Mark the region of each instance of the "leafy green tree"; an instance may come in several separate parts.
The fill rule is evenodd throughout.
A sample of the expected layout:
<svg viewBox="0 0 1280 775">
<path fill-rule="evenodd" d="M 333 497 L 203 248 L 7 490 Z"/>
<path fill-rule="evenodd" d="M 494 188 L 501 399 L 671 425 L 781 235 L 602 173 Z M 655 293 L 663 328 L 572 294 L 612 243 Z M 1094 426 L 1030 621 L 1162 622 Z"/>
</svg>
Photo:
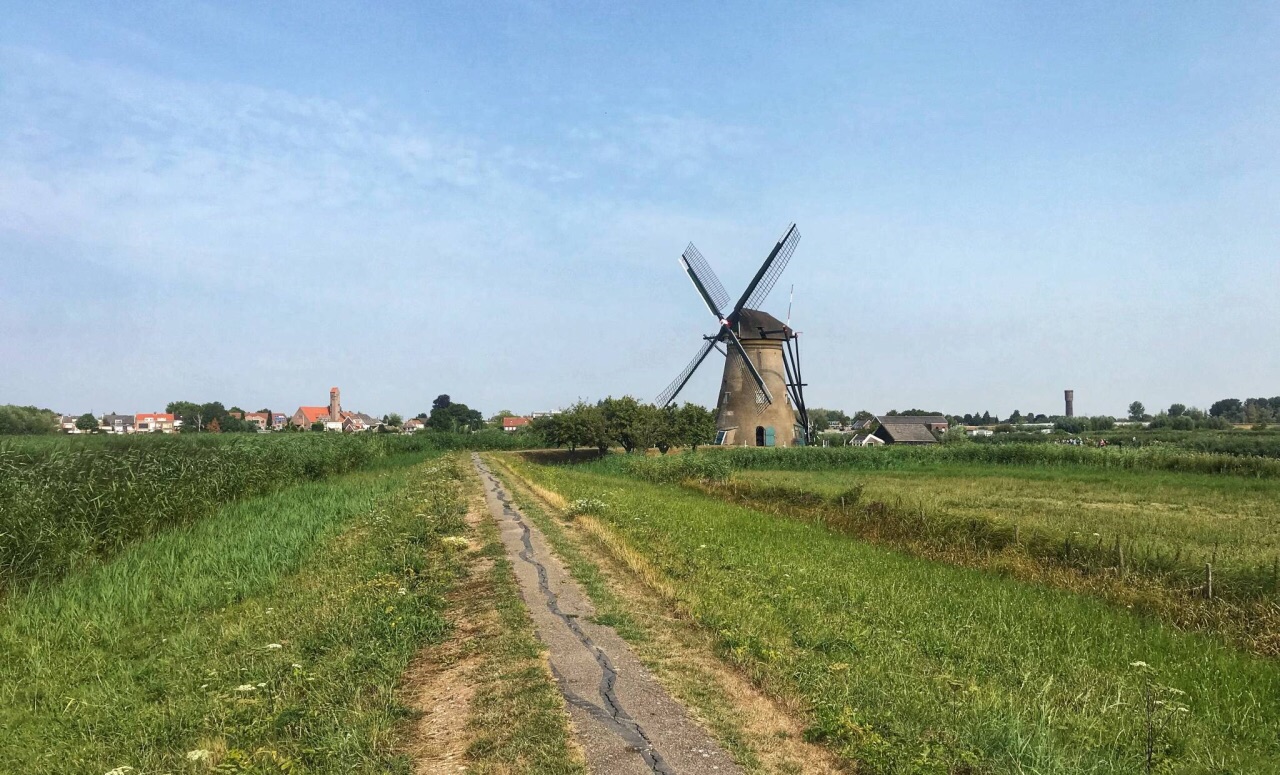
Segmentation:
<svg viewBox="0 0 1280 775">
<path fill-rule="evenodd" d="M 404 421 L 401 415 L 395 412 L 384 415 L 383 422 L 388 426 L 398 428 L 403 426 Z"/>
<path fill-rule="evenodd" d="M 1115 425 L 1115 419 L 1109 416 L 1094 416 L 1087 419 L 1088 429 L 1094 431 L 1101 431 L 1114 429 Z"/>
<path fill-rule="evenodd" d="M 198 432 L 202 430 L 205 420 L 201 413 L 201 405 L 188 401 L 174 401 L 166 405 L 165 412 L 175 415 L 175 420 L 181 422 L 180 431 L 184 433 Z"/>
<path fill-rule="evenodd" d="M 315 420 L 310 426 L 310 430 L 314 432 L 321 432 L 325 430 L 325 423 L 319 420 Z"/>
<path fill-rule="evenodd" d="M 1212 417 L 1221 418 L 1229 422 L 1243 422 L 1244 405 L 1241 400 L 1233 398 L 1218 400 L 1210 406 L 1209 413 Z"/>
<path fill-rule="evenodd" d="M 577 416 L 575 431 L 578 435 L 579 446 L 596 448 L 602 456 L 606 453 L 613 442 L 602 406 L 598 405 L 590 405 L 580 401 L 575 407 Z"/>
<path fill-rule="evenodd" d="M 696 451 L 698 446 L 710 444 L 714 442 L 716 431 L 715 414 L 710 410 L 702 406 L 686 402 L 680 409 L 677 416 L 677 424 L 679 444 Z"/>
<path fill-rule="evenodd" d="M 1167 414 L 1171 417 L 1180 417 L 1186 414 L 1187 408 L 1184 404 L 1178 403 L 1174 403 L 1168 409 Z"/>
<path fill-rule="evenodd" d="M 1128 408 L 1128 415 L 1130 420 L 1139 421 L 1143 419 L 1145 415 L 1145 408 L 1141 401 L 1133 401 Z"/>
<path fill-rule="evenodd" d="M 609 437 L 620 444 L 627 453 L 647 450 L 655 442 L 657 421 L 656 410 L 650 405 L 642 404 L 630 395 L 616 399 L 609 397 L 603 400 L 600 405 L 603 412 Z"/>
<path fill-rule="evenodd" d="M 503 409 L 488 419 L 488 423 L 489 427 L 501 429 L 503 419 L 509 417 L 515 417 L 516 415 L 509 410 Z"/>
<path fill-rule="evenodd" d="M 78 430 L 85 432 L 93 432 L 97 431 L 99 427 L 99 423 L 96 417 L 90 413 L 85 413 L 76 419 L 75 426 Z"/>
<path fill-rule="evenodd" d="M 452 402 L 450 396 L 447 394 L 441 394 L 433 401 L 432 408 L 434 410 L 447 408 Z"/>
<path fill-rule="evenodd" d="M 664 456 L 673 446 L 677 446 L 680 442 L 679 423 L 679 409 L 673 405 L 668 405 L 656 410 L 656 428 L 654 444 Z"/>
<path fill-rule="evenodd" d="M 442 432 L 474 432 L 484 428 L 484 419 L 480 412 L 472 409 L 465 404 L 452 402 L 447 395 L 441 395 L 433 405 L 433 409 L 427 421 L 427 426 L 434 430 Z"/>
<path fill-rule="evenodd" d="M 59 423 L 59 416 L 50 410 L 29 406 L 3 405 L 0 409 L 0 435 L 44 435 L 56 433 Z"/>
</svg>

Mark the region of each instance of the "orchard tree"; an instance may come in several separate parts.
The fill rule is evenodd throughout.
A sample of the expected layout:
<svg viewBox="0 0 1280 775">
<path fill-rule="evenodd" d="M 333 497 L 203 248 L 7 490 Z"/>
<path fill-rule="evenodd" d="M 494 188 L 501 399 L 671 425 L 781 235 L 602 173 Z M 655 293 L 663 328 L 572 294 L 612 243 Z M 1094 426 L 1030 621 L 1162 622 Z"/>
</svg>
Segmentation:
<svg viewBox="0 0 1280 775">
<path fill-rule="evenodd" d="M 677 425 L 680 445 L 687 447 L 696 452 L 698 446 L 713 443 L 716 435 L 716 425 L 714 413 L 703 406 L 686 402 L 680 409 L 677 416 Z"/>
</svg>

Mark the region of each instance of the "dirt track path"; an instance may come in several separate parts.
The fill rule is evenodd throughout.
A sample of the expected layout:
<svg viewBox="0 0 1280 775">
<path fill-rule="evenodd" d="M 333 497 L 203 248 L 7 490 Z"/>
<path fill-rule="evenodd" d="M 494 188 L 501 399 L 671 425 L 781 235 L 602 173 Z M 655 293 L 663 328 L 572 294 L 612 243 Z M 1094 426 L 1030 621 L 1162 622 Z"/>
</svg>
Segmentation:
<svg viewBox="0 0 1280 775">
<path fill-rule="evenodd" d="M 550 549 L 542 533 L 523 516 L 477 454 L 472 460 L 481 478 L 489 511 L 499 523 L 501 536 L 538 635 L 548 650 L 552 670 L 567 703 L 577 736 L 593 772 L 611 775 L 658 773 L 665 775 L 696 773 L 741 773 L 741 769 L 688 715 L 646 671 L 623 640 L 611 628 L 590 622 L 595 612 L 590 601 Z"/>
</svg>

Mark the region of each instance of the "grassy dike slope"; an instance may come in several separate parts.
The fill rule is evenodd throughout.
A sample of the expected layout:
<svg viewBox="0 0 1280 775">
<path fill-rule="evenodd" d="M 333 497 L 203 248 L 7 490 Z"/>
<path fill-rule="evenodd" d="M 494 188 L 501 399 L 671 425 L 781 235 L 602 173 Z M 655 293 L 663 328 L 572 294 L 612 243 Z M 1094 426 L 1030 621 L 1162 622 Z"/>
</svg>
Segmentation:
<svg viewBox="0 0 1280 775">
<path fill-rule="evenodd" d="M 403 721 L 408 714 L 397 688 L 407 664 L 422 647 L 443 640 L 449 628 L 443 595 L 464 571 L 464 511 L 470 476 L 461 455 L 425 459 L 414 455 L 390 458 L 372 470 L 299 486 L 225 506 L 212 516 L 129 547 L 114 560 L 0 604 L 0 771 L 29 773 L 102 772 L 124 767 L 138 773 L 219 771 L 384 773 L 409 771 L 409 762 L 399 751 Z"/>
<path fill-rule="evenodd" d="M 812 524 L 772 517 L 674 486 L 513 461 L 519 473 L 590 510 L 648 556 L 682 593 L 682 603 L 694 620 L 716 634 L 722 654 L 770 692 L 802 698 L 811 709 L 810 735 L 871 772 L 964 772 L 1115 773 L 1143 771 L 1150 727 L 1155 765 L 1164 772 L 1269 772 L 1280 758 L 1280 664 L 1237 652 L 1212 637 L 1185 634 L 1077 595 L 909 557 L 849 539 Z"/>
</svg>

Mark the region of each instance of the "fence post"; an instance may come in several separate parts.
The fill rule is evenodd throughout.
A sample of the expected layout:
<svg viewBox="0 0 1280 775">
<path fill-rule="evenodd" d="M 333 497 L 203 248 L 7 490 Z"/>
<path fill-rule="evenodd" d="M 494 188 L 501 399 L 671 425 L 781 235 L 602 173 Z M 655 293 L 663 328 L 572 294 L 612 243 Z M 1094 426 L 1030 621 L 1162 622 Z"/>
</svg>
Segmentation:
<svg viewBox="0 0 1280 775">
<path fill-rule="evenodd" d="M 1206 563 L 1205 569 L 1206 575 L 1206 597 L 1211 600 L 1213 596 L 1213 586 L 1212 563 Z"/>
</svg>

